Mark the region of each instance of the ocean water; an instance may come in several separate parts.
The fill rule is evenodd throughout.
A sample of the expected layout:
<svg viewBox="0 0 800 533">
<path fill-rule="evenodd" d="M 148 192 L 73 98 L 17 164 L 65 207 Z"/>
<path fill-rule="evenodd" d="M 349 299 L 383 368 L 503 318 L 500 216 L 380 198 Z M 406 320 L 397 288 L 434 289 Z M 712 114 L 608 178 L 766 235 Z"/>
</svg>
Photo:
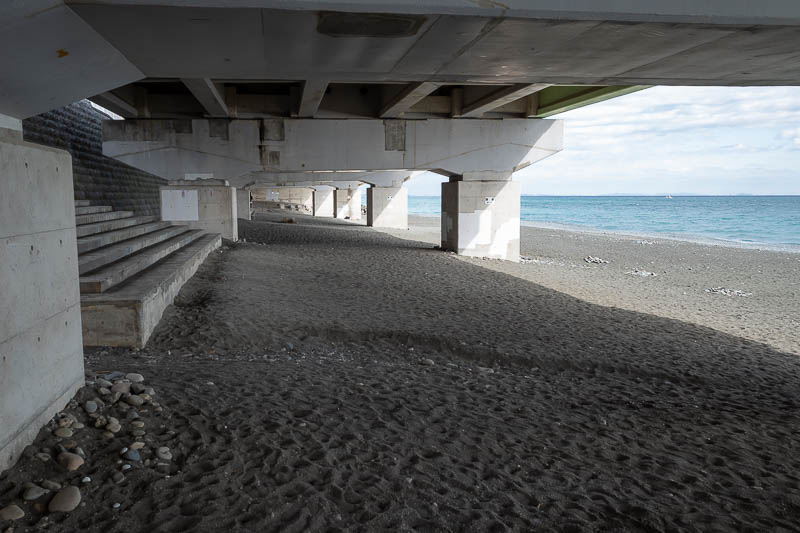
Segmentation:
<svg viewBox="0 0 800 533">
<path fill-rule="evenodd" d="M 726 243 L 744 245 L 768 245 L 772 248 L 800 251 L 800 196 L 676 196 L 672 198 L 649 196 L 595 196 L 589 197 L 521 196 L 521 221 L 526 225 L 595 231 L 600 231 L 648 235 L 699 241 L 722 241 Z M 409 196 L 409 214 L 439 216 L 441 211 L 440 198 L 436 196 Z"/>
</svg>

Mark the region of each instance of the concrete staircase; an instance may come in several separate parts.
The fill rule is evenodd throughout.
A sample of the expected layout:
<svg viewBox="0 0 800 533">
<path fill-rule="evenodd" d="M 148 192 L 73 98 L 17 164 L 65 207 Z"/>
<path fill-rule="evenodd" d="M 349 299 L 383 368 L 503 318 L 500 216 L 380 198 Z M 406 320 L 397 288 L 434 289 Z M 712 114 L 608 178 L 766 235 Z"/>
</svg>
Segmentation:
<svg viewBox="0 0 800 533">
<path fill-rule="evenodd" d="M 108 346 L 143 347 L 158 323 L 166 307 L 171 304 L 182 286 L 195 272 L 209 254 L 221 245 L 221 236 L 161 221 L 156 216 L 135 216 L 131 211 L 114 211 L 111 206 L 94 206 L 84 200 L 75 200 L 75 207 L 84 346 Z"/>
</svg>

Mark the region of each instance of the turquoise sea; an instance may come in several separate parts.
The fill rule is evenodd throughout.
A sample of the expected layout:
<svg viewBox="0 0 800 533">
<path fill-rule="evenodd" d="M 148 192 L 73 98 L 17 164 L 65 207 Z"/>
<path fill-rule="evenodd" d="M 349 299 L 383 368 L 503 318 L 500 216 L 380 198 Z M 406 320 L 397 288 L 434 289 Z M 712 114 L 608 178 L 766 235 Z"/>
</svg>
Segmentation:
<svg viewBox="0 0 800 533">
<path fill-rule="evenodd" d="M 672 198 L 649 196 L 523 196 L 521 200 L 521 220 L 524 225 L 551 227 L 566 229 L 625 233 L 648 236 L 658 236 L 704 242 L 715 241 L 748 246 L 765 244 L 772 248 L 800 252 L 800 196 L 676 196 Z M 441 210 L 439 196 L 409 196 L 409 214 L 439 216 Z"/>
</svg>

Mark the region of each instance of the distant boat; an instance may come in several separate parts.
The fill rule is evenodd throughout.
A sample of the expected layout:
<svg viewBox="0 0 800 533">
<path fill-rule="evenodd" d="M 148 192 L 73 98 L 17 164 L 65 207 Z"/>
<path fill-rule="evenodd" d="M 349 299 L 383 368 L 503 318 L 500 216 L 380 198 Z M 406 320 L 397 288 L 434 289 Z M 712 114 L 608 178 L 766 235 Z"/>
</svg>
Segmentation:
<svg viewBox="0 0 800 533">
<path fill-rule="evenodd" d="M 669 194 L 664 197 L 667 199 L 671 199 L 673 198 L 671 194 L 670 196 Z"/>
</svg>

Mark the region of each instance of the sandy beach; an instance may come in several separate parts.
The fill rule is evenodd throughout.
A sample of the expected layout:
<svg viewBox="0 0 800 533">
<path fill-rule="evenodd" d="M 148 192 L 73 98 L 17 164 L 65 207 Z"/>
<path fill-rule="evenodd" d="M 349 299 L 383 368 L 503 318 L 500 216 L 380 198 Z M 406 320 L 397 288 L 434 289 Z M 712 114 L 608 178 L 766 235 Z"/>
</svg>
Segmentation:
<svg viewBox="0 0 800 533">
<path fill-rule="evenodd" d="M 523 228 L 523 252 L 531 261 L 517 264 L 455 256 L 438 250 L 438 220 L 413 217 L 410 231 L 379 231 L 349 222 L 291 214 L 295 224 L 279 223 L 285 212 L 240 222 L 242 242 L 216 251 L 185 287 L 143 351 L 112 349 L 86 351 L 87 386 L 67 411 L 83 426 L 66 440 L 53 435 L 58 423 L 45 428 L 17 465 L 0 476 L 0 508 L 13 502 L 26 512 L 13 531 L 189 531 L 800 531 L 800 340 L 798 336 L 800 255 L 706 246 L 682 242 Z M 119 418 L 121 430 L 108 437 L 85 408 L 111 371 L 141 373 L 154 394 L 132 419 L 126 406 L 106 401 L 104 415 Z M 25 482 L 40 485 L 45 481 L 80 486 L 81 503 L 72 513 L 44 512 L 50 493 L 25 503 Z M 71 472 L 36 454 L 57 455 L 67 444 L 84 452 L 87 464 Z M 124 456 L 132 441 L 142 442 L 140 462 Z M 169 448 L 172 459 L 159 461 L 157 449 Z M 586 256 L 609 262 L 586 263 Z"/>
</svg>

